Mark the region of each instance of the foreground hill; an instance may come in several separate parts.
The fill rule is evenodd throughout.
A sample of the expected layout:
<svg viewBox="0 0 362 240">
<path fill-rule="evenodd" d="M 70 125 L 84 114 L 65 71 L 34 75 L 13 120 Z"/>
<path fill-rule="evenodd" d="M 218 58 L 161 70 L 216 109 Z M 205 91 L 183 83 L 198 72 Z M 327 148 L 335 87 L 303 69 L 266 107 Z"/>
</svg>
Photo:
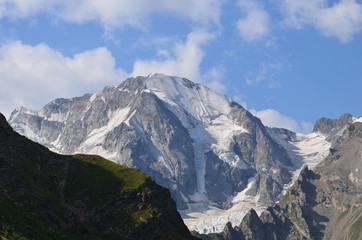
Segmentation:
<svg viewBox="0 0 362 240">
<path fill-rule="evenodd" d="M 46 148 L 23 137 L 13 131 L 6 121 L 4 116 L 0 114 L 0 239 L 18 239 L 22 240 L 41 239 L 88 239 L 193 239 L 179 214 L 168 190 L 158 185 L 147 175 L 135 169 L 124 167 L 97 156 L 84 155 L 64 156 L 51 152 Z"/>
</svg>

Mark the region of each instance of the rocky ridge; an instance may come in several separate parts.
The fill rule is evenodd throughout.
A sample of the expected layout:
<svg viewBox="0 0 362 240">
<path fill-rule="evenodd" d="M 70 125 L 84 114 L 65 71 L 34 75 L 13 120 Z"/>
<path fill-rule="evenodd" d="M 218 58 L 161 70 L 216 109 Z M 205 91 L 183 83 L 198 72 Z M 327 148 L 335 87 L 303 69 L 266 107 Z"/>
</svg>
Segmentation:
<svg viewBox="0 0 362 240">
<path fill-rule="evenodd" d="M 226 226 L 223 232 L 219 234 L 197 235 L 203 239 L 219 239 L 225 240 L 248 239 L 276 239 L 280 240 L 291 239 L 361 239 L 362 233 L 362 176 L 360 172 L 362 165 L 362 124 L 359 119 L 353 119 L 353 121 L 345 126 L 345 130 L 336 143 L 330 150 L 328 157 L 319 164 L 312 170 L 305 167 L 301 172 L 297 180 L 294 184 L 274 207 L 268 207 L 259 217 L 253 209 L 246 215 L 241 223 L 238 227 L 233 228 L 229 225 Z"/>
</svg>

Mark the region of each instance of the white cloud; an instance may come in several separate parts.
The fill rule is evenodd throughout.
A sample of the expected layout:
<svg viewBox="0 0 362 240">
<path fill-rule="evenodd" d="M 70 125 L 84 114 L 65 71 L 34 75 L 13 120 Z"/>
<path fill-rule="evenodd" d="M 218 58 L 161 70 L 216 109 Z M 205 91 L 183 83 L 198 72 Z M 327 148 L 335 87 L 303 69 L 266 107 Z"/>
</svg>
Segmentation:
<svg viewBox="0 0 362 240">
<path fill-rule="evenodd" d="M 301 28 L 305 25 L 310 25 L 320 30 L 325 36 L 338 38 L 342 42 L 347 42 L 352 40 L 355 34 L 359 33 L 362 29 L 362 4 L 357 2 L 356 0 L 342 0 L 331 5 L 328 0 L 281 0 L 282 11 L 286 17 L 286 23 L 291 26 L 297 28 Z"/>
<path fill-rule="evenodd" d="M 215 37 L 211 34 L 202 30 L 195 30 L 187 36 L 187 40 L 184 42 L 178 42 L 169 50 L 159 50 L 159 54 L 162 55 L 162 60 L 138 60 L 134 63 L 132 76 L 147 75 L 154 72 L 183 77 L 185 77 L 191 80 L 200 82 L 202 78 L 200 71 L 200 65 L 205 53 L 203 51 L 200 47 Z"/>
<path fill-rule="evenodd" d="M 259 40 L 269 33 L 270 29 L 269 19 L 269 15 L 256 1 L 252 0 L 239 0 L 238 5 L 242 11 L 245 15 L 245 17 L 238 20 L 237 24 L 237 28 L 240 35 L 244 40 L 249 42 Z"/>
<path fill-rule="evenodd" d="M 210 88 L 215 91 L 219 93 L 225 94 L 226 92 L 226 86 L 222 83 L 225 70 L 224 69 L 220 67 L 218 68 L 214 67 L 214 68 L 209 69 L 202 77 L 204 83 Z"/>
<path fill-rule="evenodd" d="M 113 27 L 127 25 L 125 24 L 143 28 L 146 19 L 151 15 L 155 13 L 165 12 L 179 17 L 203 24 L 218 23 L 222 4 L 225 0 L 204 0 L 200 1 L 188 0 L 154 0 L 150 1 L 140 0 L 134 0 L 130 1 L 126 0 L 58 0 L 0 0 L 0 17 L 21 18 L 31 17 L 37 14 L 42 13 L 67 21 L 82 23 L 88 21 L 100 21 L 103 25 Z"/>
<path fill-rule="evenodd" d="M 117 85 L 129 75 L 121 69 L 116 67 L 115 59 L 107 48 L 97 48 L 68 57 L 44 44 L 40 44 L 35 46 L 27 45 L 17 41 L 0 46 L 0 77 L 1 81 L 0 96 L 0 109 L 7 117 L 14 108 L 21 106 L 33 109 L 38 109 L 54 98 L 80 96 L 87 92 L 97 92 L 107 85 Z M 159 60 L 137 60 L 134 65 L 132 76 L 147 75 L 152 72 L 160 72 L 165 74 L 186 77 L 194 81 L 202 82 L 220 92 L 225 92 L 225 87 L 221 84 L 222 70 L 214 68 L 202 73 L 200 67 L 204 54 L 201 47 L 215 36 L 202 30 L 195 30 L 189 34 L 184 42 L 180 41 L 175 43 L 170 49 L 158 49 Z"/>
<path fill-rule="evenodd" d="M 109 51 L 105 48 L 97 48 L 77 54 L 71 57 L 67 57 L 55 50 L 44 44 L 34 46 L 22 44 L 21 42 L 13 42 L 0 47 L 0 77 L 1 81 L 0 96 L 0 110 L 7 115 L 16 107 L 23 106 L 30 108 L 40 108 L 52 99 L 59 97 L 69 97 L 80 96 L 87 92 L 93 92 L 101 90 L 104 86 L 112 84 L 115 85 L 123 81 L 126 76 L 124 71 L 115 67 L 115 60 Z"/>
<path fill-rule="evenodd" d="M 332 36 L 337 37 L 340 41 L 345 42 L 352 40 L 354 34 L 362 30 L 362 5 L 354 1 L 349 0 L 345 0 L 335 5 L 330 8 L 322 9 L 318 18 L 318 26 L 323 32 L 327 36 Z"/>
<path fill-rule="evenodd" d="M 271 63 L 267 64 L 262 64 L 260 68 L 257 73 L 255 73 L 249 72 L 247 77 L 246 78 L 246 83 L 251 86 L 255 86 L 261 84 L 265 87 L 272 88 L 282 87 L 281 86 L 281 84 L 276 80 L 275 79 L 275 75 L 283 69 L 283 67 L 284 67 L 282 63 Z"/>
<path fill-rule="evenodd" d="M 308 122 L 297 123 L 294 119 L 287 116 L 283 115 L 278 111 L 273 109 L 267 109 L 259 111 L 257 111 L 253 109 L 252 109 L 250 110 L 249 110 L 253 115 L 261 119 L 262 123 L 267 126 L 270 127 L 284 128 L 295 132 L 308 133 L 312 131 L 313 124 Z"/>
</svg>

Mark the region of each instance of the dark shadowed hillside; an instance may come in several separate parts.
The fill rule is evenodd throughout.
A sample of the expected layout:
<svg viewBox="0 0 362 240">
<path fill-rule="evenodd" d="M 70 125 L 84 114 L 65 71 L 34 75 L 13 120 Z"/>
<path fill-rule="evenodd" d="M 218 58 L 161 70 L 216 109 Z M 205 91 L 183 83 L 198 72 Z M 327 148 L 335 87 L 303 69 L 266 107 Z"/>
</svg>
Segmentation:
<svg viewBox="0 0 362 240">
<path fill-rule="evenodd" d="M 124 167 L 97 156 L 83 155 L 65 156 L 56 154 L 16 133 L 12 129 L 7 123 L 4 116 L 0 114 L 0 239 L 18 239 L 22 240 L 57 239 L 180 239 L 193 239 L 178 213 L 168 190 L 158 185 L 147 175 L 135 169 Z"/>
</svg>

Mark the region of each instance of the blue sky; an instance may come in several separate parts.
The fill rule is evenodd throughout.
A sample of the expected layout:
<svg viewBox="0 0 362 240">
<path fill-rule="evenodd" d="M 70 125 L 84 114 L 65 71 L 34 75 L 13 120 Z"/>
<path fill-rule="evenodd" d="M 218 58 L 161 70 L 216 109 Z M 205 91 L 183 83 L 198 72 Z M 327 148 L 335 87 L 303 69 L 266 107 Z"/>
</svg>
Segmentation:
<svg viewBox="0 0 362 240">
<path fill-rule="evenodd" d="M 362 115 L 361 101 L 362 76 L 362 0 L 270 0 L 266 1 L 248 0 L 172 0 L 100 0 L 0 0 L 0 111 L 8 117 L 14 108 L 22 106 L 32 109 L 39 109 L 53 99 L 60 97 L 73 97 L 100 91 L 107 85 L 117 85 L 129 76 L 146 75 L 154 71 L 184 77 L 208 86 L 235 99 L 269 126 L 283 127 L 302 132 L 310 131 L 315 121 L 322 117 L 336 118 L 347 111 L 356 117 Z"/>
</svg>

